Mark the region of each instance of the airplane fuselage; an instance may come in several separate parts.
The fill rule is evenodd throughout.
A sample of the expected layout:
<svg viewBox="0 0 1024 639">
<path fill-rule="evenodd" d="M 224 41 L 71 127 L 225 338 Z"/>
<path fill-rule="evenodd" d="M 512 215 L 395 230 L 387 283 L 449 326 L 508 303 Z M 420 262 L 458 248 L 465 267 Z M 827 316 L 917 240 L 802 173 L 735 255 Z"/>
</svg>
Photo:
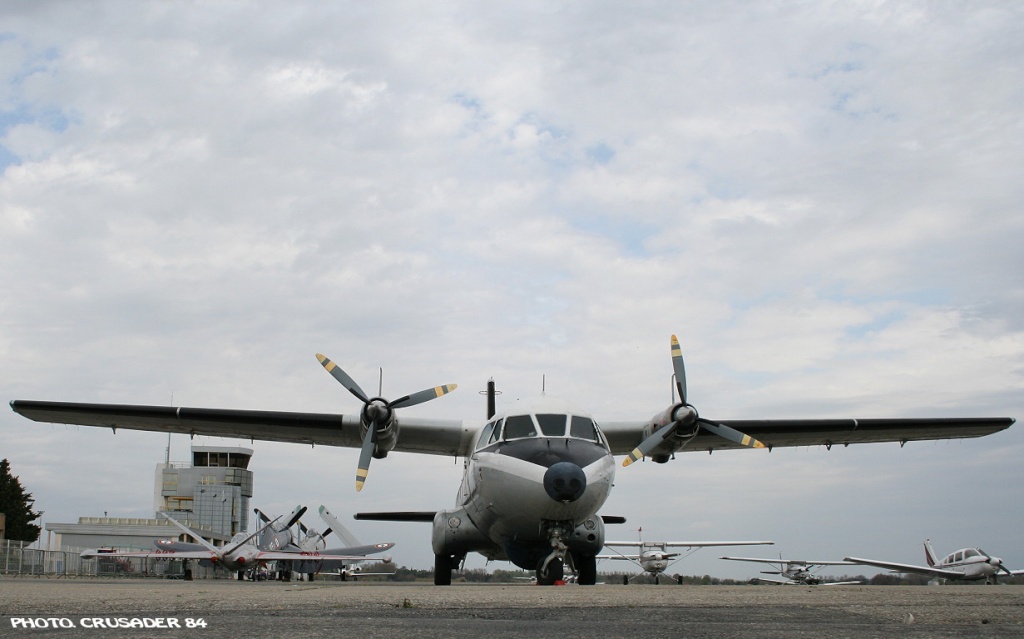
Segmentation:
<svg viewBox="0 0 1024 639">
<path fill-rule="evenodd" d="M 434 520 L 433 543 L 435 555 L 462 558 L 469 552 L 478 552 L 491 559 L 508 560 L 524 569 L 537 570 L 555 554 L 560 561 L 568 554 L 572 562 L 592 561 L 604 544 L 604 526 L 598 512 L 608 498 L 614 477 L 615 462 L 600 431 L 591 419 L 552 400 L 547 399 L 529 409 L 489 421 L 477 432 L 473 452 L 466 458 L 464 475 L 455 509 L 438 512 Z"/>
<path fill-rule="evenodd" d="M 983 579 L 990 580 L 997 575 L 1001 565 L 1001 559 L 987 556 L 973 548 L 965 548 L 949 555 L 934 566 L 937 568 L 962 573 L 962 580 L 979 580 Z"/>
<path fill-rule="evenodd" d="M 664 573 L 670 564 L 673 557 L 677 556 L 677 554 L 654 550 L 647 550 L 640 554 L 639 562 L 644 571 L 656 575 Z"/>
</svg>

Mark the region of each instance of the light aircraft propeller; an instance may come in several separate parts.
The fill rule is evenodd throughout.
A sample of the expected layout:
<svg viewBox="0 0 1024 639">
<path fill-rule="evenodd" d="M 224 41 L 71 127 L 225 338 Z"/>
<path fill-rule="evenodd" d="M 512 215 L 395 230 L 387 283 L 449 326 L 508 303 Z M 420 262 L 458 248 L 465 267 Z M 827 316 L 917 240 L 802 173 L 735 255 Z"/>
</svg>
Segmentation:
<svg viewBox="0 0 1024 639">
<path fill-rule="evenodd" d="M 1003 571 L 1012 576 L 1014 572 L 1010 570 L 1003 564 L 1001 559 L 993 557 L 980 548 L 977 548 L 978 552 L 985 558 L 987 562 L 996 568 L 996 575 L 999 571 Z"/>
<path fill-rule="evenodd" d="M 712 433 L 746 447 L 759 448 L 766 447 L 762 442 L 731 427 L 700 417 L 695 408 L 687 402 L 687 395 L 685 369 L 680 345 L 676 335 L 671 335 L 671 355 L 676 387 L 680 401 L 652 419 L 649 423 L 652 433 L 637 446 L 624 460 L 622 465 L 627 466 L 644 457 L 661 445 L 669 435 L 681 432 L 689 436 L 695 435 L 698 428 L 703 428 Z"/>
<path fill-rule="evenodd" d="M 383 456 L 390 448 L 380 450 L 379 443 L 382 437 L 394 424 L 393 409 L 417 405 L 446 394 L 456 389 L 457 384 L 449 384 L 428 389 L 390 401 L 380 397 L 370 398 L 351 377 L 334 362 L 322 354 L 316 354 L 317 359 L 330 374 L 364 404 L 361 416 L 362 423 L 366 430 L 362 443 L 356 475 L 356 490 L 361 491 L 366 479 L 371 458 L 375 452 Z M 391 438 L 395 438 L 398 433 L 392 433 Z"/>
</svg>

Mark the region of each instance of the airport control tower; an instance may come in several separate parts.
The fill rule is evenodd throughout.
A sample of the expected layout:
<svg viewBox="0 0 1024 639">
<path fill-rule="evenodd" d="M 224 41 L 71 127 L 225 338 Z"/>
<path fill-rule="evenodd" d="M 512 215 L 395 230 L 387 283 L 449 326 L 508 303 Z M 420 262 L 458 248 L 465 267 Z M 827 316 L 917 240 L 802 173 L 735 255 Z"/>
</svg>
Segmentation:
<svg viewBox="0 0 1024 639">
<path fill-rule="evenodd" d="M 228 538 L 239 532 L 248 530 L 249 502 L 253 494 L 253 473 L 247 469 L 253 450 L 239 447 L 191 446 L 192 461 L 191 465 L 166 461 L 157 465 L 154 504 L 155 512 L 166 512 L 188 526 L 205 529 Z"/>
</svg>

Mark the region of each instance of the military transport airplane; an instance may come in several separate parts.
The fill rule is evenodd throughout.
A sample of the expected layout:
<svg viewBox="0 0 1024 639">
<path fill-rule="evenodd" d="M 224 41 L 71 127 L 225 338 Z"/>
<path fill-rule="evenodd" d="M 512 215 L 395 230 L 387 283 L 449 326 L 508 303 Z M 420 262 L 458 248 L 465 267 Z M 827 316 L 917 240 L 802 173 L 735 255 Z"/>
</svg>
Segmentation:
<svg viewBox="0 0 1024 639">
<path fill-rule="evenodd" d="M 761 574 L 774 575 L 780 575 L 782 579 L 775 579 L 763 577 L 757 578 L 755 581 L 786 585 L 856 585 L 862 582 L 857 581 L 825 582 L 815 573 L 824 566 L 847 565 L 857 565 L 851 561 L 815 561 L 775 559 L 736 557 L 724 556 L 720 558 L 726 560 L 763 563 L 770 564 L 776 570 L 768 571 L 761 571 Z"/>
<path fill-rule="evenodd" d="M 921 566 L 852 557 L 845 557 L 848 562 L 884 568 L 900 573 L 916 573 L 931 576 L 937 579 L 961 581 L 974 581 L 985 579 L 987 583 L 996 583 L 999 573 L 1002 572 L 1010 576 L 1024 575 L 1024 570 L 1010 570 L 1004 566 L 1001 559 L 989 555 L 979 548 L 964 548 L 951 553 L 939 562 L 929 540 L 925 539 L 924 547 L 927 566 Z"/>
<path fill-rule="evenodd" d="M 197 544 L 172 540 L 158 540 L 154 542 L 157 547 L 156 551 L 122 551 L 88 550 L 81 552 L 82 558 L 106 557 L 125 557 L 171 559 L 196 559 L 209 562 L 224 569 L 240 573 L 268 561 L 291 562 L 305 562 L 329 560 L 344 560 L 363 559 L 355 555 L 338 555 L 313 552 L 279 550 L 275 551 L 262 550 L 251 541 L 277 520 L 270 522 L 252 534 L 238 533 L 230 544 L 218 548 L 166 513 L 159 513 L 171 523 L 196 540 Z"/>
<path fill-rule="evenodd" d="M 452 571 L 472 551 L 492 559 L 509 560 L 521 568 L 537 571 L 539 583 L 550 584 L 562 578 L 566 561 L 582 585 L 596 583 L 596 557 L 605 543 L 604 522 L 623 520 L 598 514 L 610 494 L 615 470 L 614 455 L 627 455 L 624 466 L 646 457 L 659 464 L 669 461 L 677 452 L 821 445 L 828 447 L 860 443 L 978 437 L 1006 429 L 1015 421 L 1011 418 L 713 420 L 702 417 L 688 400 L 683 360 L 678 340 L 672 335 L 671 354 L 678 400 L 650 419 L 601 423 L 581 410 L 547 396 L 515 406 L 503 415 L 493 415 L 493 395 L 488 397 L 488 417 L 484 422 L 398 417 L 395 410 L 426 402 L 454 390 L 455 385 L 440 386 L 393 400 L 369 396 L 336 363 L 321 355 L 316 356 L 325 369 L 363 404 L 357 414 L 331 414 L 14 400 L 12 410 L 35 421 L 142 430 L 361 448 L 356 474 L 356 489 L 363 487 L 372 458 L 383 458 L 393 451 L 464 457 L 464 476 L 455 508 L 426 511 L 357 514 L 357 518 L 431 522 L 436 584 L 450 584 Z"/>
<path fill-rule="evenodd" d="M 643 570 L 643 574 L 651 574 L 654 578 L 656 584 L 660 584 L 660 576 L 672 565 L 704 547 L 736 546 L 747 545 L 773 545 L 773 541 L 685 541 L 663 542 L 625 541 L 605 541 L 605 547 L 613 550 L 617 554 L 599 555 L 597 559 L 627 560 L 636 564 Z M 624 554 L 614 549 L 619 547 L 638 548 L 638 554 Z M 687 548 L 688 552 L 671 552 L 669 548 Z M 628 584 L 629 578 L 625 578 L 623 584 Z"/>
</svg>

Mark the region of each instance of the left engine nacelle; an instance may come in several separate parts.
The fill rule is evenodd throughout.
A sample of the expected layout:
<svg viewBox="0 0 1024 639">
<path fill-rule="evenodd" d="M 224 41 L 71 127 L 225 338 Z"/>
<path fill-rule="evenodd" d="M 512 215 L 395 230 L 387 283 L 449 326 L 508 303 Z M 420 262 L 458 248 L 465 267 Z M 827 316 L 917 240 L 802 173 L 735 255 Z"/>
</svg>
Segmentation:
<svg viewBox="0 0 1024 639">
<path fill-rule="evenodd" d="M 373 398 L 367 402 L 362 411 L 361 416 L 362 429 L 360 434 L 364 437 L 369 428 L 376 428 L 376 439 L 373 457 L 379 459 L 385 458 L 390 451 L 394 449 L 398 441 L 399 429 L 398 421 L 393 410 L 383 398 Z"/>
</svg>

